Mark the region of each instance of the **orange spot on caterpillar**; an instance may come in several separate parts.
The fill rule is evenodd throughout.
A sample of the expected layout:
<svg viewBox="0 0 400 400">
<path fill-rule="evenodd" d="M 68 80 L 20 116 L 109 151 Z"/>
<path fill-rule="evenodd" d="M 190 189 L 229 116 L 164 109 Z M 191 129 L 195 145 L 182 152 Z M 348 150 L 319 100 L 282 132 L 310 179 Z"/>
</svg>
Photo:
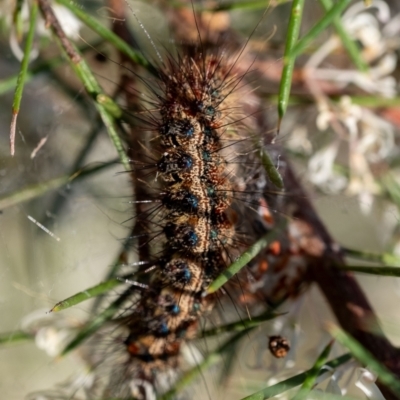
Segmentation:
<svg viewBox="0 0 400 400">
<path fill-rule="evenodd" d="M 268 260 L 261 260 L 263 261 L 259 262 L 258 267 L 258 272 L 260 273 L 264 273 L 268 270 L 269 266 L 268 262 L 266 261 Z"/>
<path fill-rule="evenodd" d="M 280 254 L 281 252 L 281 243 L 279 241 L 275 241 L 270 244 L 269 249 L 272 254 L 276 256 Z"/>
<path fill-rule="evenodd" d="M 274 225 L 275 221 L 267 203 L 267 202 L 264 198 L 260 198 L 259 201 L 260 204 L 259 208 L 259 212 L 262 218 L 267 225 L 271 227 Z"/>
</svg>

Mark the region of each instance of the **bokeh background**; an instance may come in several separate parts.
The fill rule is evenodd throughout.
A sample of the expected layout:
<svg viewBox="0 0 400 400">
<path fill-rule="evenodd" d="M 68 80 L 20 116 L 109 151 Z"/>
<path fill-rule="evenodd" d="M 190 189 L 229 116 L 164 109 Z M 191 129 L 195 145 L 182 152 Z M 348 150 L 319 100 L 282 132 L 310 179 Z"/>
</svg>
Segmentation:
<svg viewBox="0 0 400 400">
<path fill-rule="evenodd" d="M 49 388 L 63 381 L 74 372 L 79 359 L 73 355 L 60 359 L 49 356 L 52 340 L 50 329 L 41 341 L 23 340 L 12 343 L 13 332 L 37 325 L 61 327 L 63 323 L 78 327 L 88 316 L 90 304 L 84 303 L 63 312 L 63 316 L 47 313 L 58 301 L 100 282 L 115 258 L 125 237 L 129 234 L 131 211 L 131 185 L 90 100 L 64 60 L 56 67 L 49 67 L 47 63 L 59 54 L 56 46 L 48 36 L 38 31 L 34 47 L 40 51 L 31 65 L 34 71 L 25 87 L 17 127 L 15 157 L 10 156 L 8 138 L 15 77 L 20 67 L 14 36 L 11 32 L 10 15 L 15 3 L 3 0 L 0 4 L 1 31 L 0 44 L 0 202 L 0 209 L 0 333 L 8 333 L 9 340 L 3 340 L 0 346 L 0 385 L 2 398 L 21 399 L 35 390 Z M 295 79 L 293 91 L 300 103 L 291 106 L 283 121 L 279 140 L 288 148 L 301 180 L 306 187 L 323 220 L 336 240 L 347 248 L 395 256 L 399 253 L 398 206 L 386 188 L 367 197 L 362 191 L 332 190 L 317 185 L 310 174 L 309 159 L 337 137 L 331 126 L 322 132 L 317 122 L 321 114 L 320 104 Z M 281 61 L 290 3 L 271 4 L 252 39 L 253 47 L 260 46 L 266 74 L 271 84 L 263 90 L 272 119 L 277 119 L 274 100 L 279 81 L 276 77 Z M 308 368 L 318 352 L 315 344 L 325 337 L 322 328 L 324 322 L 333 318 L 318 290 L 314 288 L 307 295 L 296 321 L 301 340 L 297 346 L 296 369 Z M 359 275 L 358 280 L 373 304 L 387 334 L 395 344 L 400 345 L 400 319 L 398 308 L 400 285 L 397 278 Z M 90 30 L 81 26 L 75 39 L 79 46 L 86 47 L 85 56 L 106 92 L 113 92 L 118 75 L 117 55 L 111 46 L 100 42 Z M 399 68 L 395 57 L 395 65 L 387 75 L 394 79 L 391 105 L 367 108 L 378 118 L 389 124 L 393 137 L 393 147 L 386 159 L 373 164 L 390 172 L 397 180 L 399 117 L 398 84 Z M 113 165 L 29 201 L 17 201 L 15 205 L 7 206 L 5 201 L 28 186 L 42 184 L 75 171 L 80 157 L 79 166 L 94 167 L 113 161 Z M 158 47 L 178 47 L 170 37 L 161 11 L 154 5 L 128 0 Z M 268 329 L 275 329 L 271 323 L 255 334 L 238 351 L 237 357 L 243 359 L 236 375 L 237 382 L 244 386 L 262 384 L 268 375 L 261 367 L 256 372 L 248 366 L 254 362 L 253 344 L 262 339 Z M 395 0 L 373 2 L 377 9 L 370 11 L 371 21 L 376 20 L 376 31 L 383 34 L 377 41 L 386 40 L 383 33 L 386 25 L 398 16 L 399 6 Z M 248 11 L 240 9 L 228 12 L 233 29 L 244 38 L 248 37 L 259 20 L 260 10 Z M 334 96 L 347 95 L 381 98 L 383 93 L 367 93 L 356 86 L 344 88 L 336 82 L 329 82 L 328 92 Z M 306 1 L 302 30 L 306 30 L 324 14 L 316 0 Z M 110 24 L 104 2 L 86 1 L 80 4 L 100 20 Z M 338 49 L 336 55 L 340 60 L 327 59 L 324 68 L 341 71 L 355 68 Z M 328 30 L 315 40 L 309 52 L 299 59 L 303 66 L 334 33 Z M 349 139 L 342 137 L 337 163 L 348 170 Z M 397 57 L 400 46 L 398 40 L 392 38 L 387 51 Z M 383 23 L 378 17 L 383 2 L 389 14 Z M 32 152 L 44 137 L 46 141 L 33 158 Z M 31 219 L 37 221 L 51 231 L 51 235 L 39 228 Z M 133 17 L 131 24 L 138 34 L 144 36 Z M 366 398 L 358 388 L 350 392 L 358 398 Z M 245 369 L 251 376 L 245 383 L 241 379 Z M 306 139 L 302 143 L 297 135 L 306 131 Z M 310 151 L 298 151 L 303 145 L 312 147 Z M 316 337 L 313 327 L 316 323 L 321 329 Z M 383 175 L 372 171 L 377 182 Z M 229 388 L 236 394 L 236 382 Z M 212 377 L 208 377 L 209 387 L 213 386 Z M 371 66 L 378 64 L 379 60 L 372 60 Z M 270 361 L 264 361 L 267 370 Z M 379 123 L 375 133 L 379 135 Z M 88 143 L 93 143 L 87 152 Z"/>
</svg>

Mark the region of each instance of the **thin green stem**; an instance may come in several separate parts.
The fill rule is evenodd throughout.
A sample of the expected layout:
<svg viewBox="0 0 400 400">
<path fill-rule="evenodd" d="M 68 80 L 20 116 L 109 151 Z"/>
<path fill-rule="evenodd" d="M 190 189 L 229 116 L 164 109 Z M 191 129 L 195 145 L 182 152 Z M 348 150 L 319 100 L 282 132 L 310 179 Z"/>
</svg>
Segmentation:
<svg viewBox="0 0 400 400">
<path fill-rule="evenodd" d="M 115 165 L 118 160 L 115 160 L 93 167 L 82 169 L 77 171 L 71 175 L 66 175 L 47 181 L 25 187 L 14 192 L 3 194 L 5 195 L 0 196 L 0 209 L 4 209 L 41 196 L 51 190 L 57 189 L 75 180 L 76 181 L 83 178 L 98 172 L 113 165 Z"/>
<path fill-rule="evenodd" d="M 334 342 L 332 340 L 323 350 L 317 359 L 313 367 L 306 373 L 306 377 L 299 391 L 293 399 L 294 400 L 302 400 L 306 398 L 310 391 L 313 387 L 317 378 L 320 374 L 321 370 L 326 363 L 330 353 L 332 346 Z"/>
<path fill-rule="evenodd" d="M 400 398 L 400 382 L 395 375 L 394 375 L 382 364 L 366 349 L 356 340 L 340 328 L 333 324 L 330 324 L 328 329 L 332 336 L 340 343 L 348 349 L 355 358 L 375 373 L 376 373 L 380 382 L 384 384 L 387 388 Z"/>
<path fill-rule="evenodd" d="M 297 386 L 301 385 L 307 377 L 307 375 L 312 369 L 287 379 L 280 382 L 276 384 L 263 389 L 253 394 L 242 399 L 243 400 L 262 400 L 269 399 Z M 336 368 L 345 363 L 349 361 L 353 357 L 348 353 L 325 364 L 327 368 Z M 320 369 L 318 376 L 319 376 L 326 372 L 326 371 Z"/>
<path fill-rule="evenodd" d="M 359 70 L 363 72 L 367 72 L 369 68 L 368 64 L 364 61 L 356 44 L 349 35 L 342 23 L 340 17 L 336 16 L 332 22 L 341 40 L 343 45 L 354 64 Z M 329 11 L 333 6 L 333 2 L 330 0 L 319 0 L 323 7 L 325 11 Z"/>
<path fill-rule="evenodd" d="M 13 26 L 15 29 L 18 41 L 21 41 L 23 36 L 23 24 L 22 9 L 24 1 L 25 0 L 17 0 L 15 4 L 15 6 L 13 14 Z"/>
<path fill-rule="evenodd" d="M 106 281 L 87 289 L 72 296 L 64 300 L 57 303 L 49 312 L 58 312 L 66 309 L 76 305 L 84 301 L 88 300 L 105 293 L 109 291 L 122 284 L 123 280 L 131 278 L 133 274 L 129 274 L 124 276 L 119 279 L 114 278 Z"/>
<path fill-rule="evenodd" d="M 217 6 L 217 7 L 208 10 L 215 12 L 218 11 L 246 10 L 250 10 L 265 9 L 266 7 L 267 2 L 264 0 L 247 0 L 245 1 L 241 1 L 229 3 L 224 2 L 223 4 Z"/>
<path fill-rule="evenodd" d="M 220 288 L 227 282 L 245 266 L 262 250 L 270 243 L 274 240 L 281 235 L 282 231 L 286 225 L 286 220 L 262 237 L 246 251 L 240 255 L 240 257 L 234 262 L 215 279 L 210 285 L 206 292 L 207 295 L 216 292 Z"/>
<path fill-rule="evenodd" d="M 104 39 L 112 44 L 117 49 L 123 53 L 131 59 L 135 63 L 142 66 L 151 71 L 153 71 L 153 68 L 147 59 L 143 55 L 136 51 L 128 44 L 114 33 L 84 11 L 83 11 L 81 6 L 74 2 L 67 0 L 56 0 L 57 3 L 61 4 L 68 9 L 86 25 L 89 27 Z"/>
<path fill-rule="evenodd" d="M 293 50 L 298 39 L 301 24 L 303 8 L 304 8 L 304 0 L 293 0 L 292 4 L 291 13 L 288 26 L 284 57 L 284 65 L 279 89 L 278 112 L 279 117 L 278 130 L 279 131 L 281 121 L 286 112 L 291 86 L 292 78 L 296 56 L 293 54 Z"/>
<path fill-rule="evenodd" d="M 373 253 L 367 252 L 346 248 L 344 248 L 345 254 L 351 257 L 370 262 L 381 263 L 386 266 L 395 265 L 400 265 L 400 258 L 392 253 Z M 382 267 L 377 267 L 380 268 Z"/>
<path fill-rule="evenodd" d="M 10 149 L 12 157 L 15 153 L 15 139 L 17 119 L 19 113 L 22 96 L 23 91 L 26 80 L 27 73 L 30 57 L 35 31 L 38 12 L 38 4 L 35 0 L 32 4 L 30 11 L 30 15 L 29 28 L 26 40 L 24 51 L 24 55 L 21 64 L 21 68 L 18 77 L 16 85 L 13 103 L 12 108 L 12 115 L 10 127 Z"/>
<path fill-rule="evenodd" d="M 296 57 L 301 54 L 312 41 L 325 29 L 332 23 L 334 19 L 340 15 L 344 10 L 353 0 L 340 0 L 326 13 L 324 17 L 319 20 L 310 30 L 306 35 L 299 40 L 292 50 L 291 57 Z"/>
<path fill-rule="evenodd" d="M 340 270 L 341 269 L 354 272 L 362 273 L 379 276 L 383 276 L 400 277 L 400 266 L 398 267 L 383 266 L 381 267 L 358 266 L 349 265 L 346 265 L 344 266 L 340 266 Z"/>
<path fill-rule="evenodd" d="M 277 313 L 269 311 L 259 316 L 248 319 L 239 321 L 221 326 L 207 330 L 201 333 L 201 337 L 206 337 L 215 336 L 224 333 L 240 332 L 240 331 L 259 326 L 263 322 L 277 318 L 281 316 L 285 315 L 285 313 Z"/>
<path fill-rule="evenodd" d="M 73 350 L 92 335 L 99 329 L 108 321 L 112 319 L 115 314 L 116 313 L 121 310 L 121 306 L 127 299 L 131 297 L 134 289 L 133 287 L 130 287 L 121 295 L 110 305 L 106 309 L 85 325 L 71 342 L 67 344 L 63 351 L 60 355 L 64 356 Z"/>
<path fill-rule="evenodd" d="M 29 82 L 32 78 L 41 73 L 46 72 L 58 66 L 65 62 L 64 57 L 60 56 L 56 56 L 37 65 L 28 70 L 25 77 L 25 83 Z M 1 95 L 15 88 L 18 80 L 18 74 L 16 74 L 11 76 L 0 81 L 0 95 Z M 95 47 L 101 44 L 103 41 L 98 41 L 88 46 L 86 45 L 81 47 L 79 51 L 83 52 L 90 48 Z"/>
<path fill-rule="evenodd" d="M 9 344 L 18 343 L 22 341 L 32 340 L 34 336 L 30 334 L 22 331 L 17 331 L 15 332 L 1 333 L 0 336 L 0 345 L 5 345 Z"/>
<path fill-rule="evenodd" d="M 93 99 L 96 107 L 106 127 L 110 138 L 116 149 L 124 168 L 128 171 L 130 170 L 130 164 L 125 150 L 115 128 L 115 123 L 114 119 L 119 117 L 123 114 L 118 105 L 114 103 L 112 99 L 105 95 L 86 62 L 82 57 L 76 46 L 73 45 L 66 36 L 49 3 L 48 0 L 38 0 L 41 10 L 47 25 L 51 27 L 53 35 L 63 52 L 69 60 L 70 64 L 77 76 L 83 84 L 87 92 Z M 113 110 L 113 115 L 109 112 Z"/>
</svg>

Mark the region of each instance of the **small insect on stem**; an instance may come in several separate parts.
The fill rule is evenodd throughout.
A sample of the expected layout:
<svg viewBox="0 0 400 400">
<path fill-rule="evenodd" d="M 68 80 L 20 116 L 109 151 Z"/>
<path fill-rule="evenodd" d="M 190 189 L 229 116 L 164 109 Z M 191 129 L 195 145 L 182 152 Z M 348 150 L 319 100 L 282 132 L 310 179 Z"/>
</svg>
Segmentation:
<svg viewBox="0 0 400 400">
<path fill-rule="evenodd" d="M 274 357 L 279 358 L 285 358 L 290 350 L 290 343 L 285 337 L 279 336 L 270 336 L 269 339 L 268 346 L 271 353 Z"/>
</svg>

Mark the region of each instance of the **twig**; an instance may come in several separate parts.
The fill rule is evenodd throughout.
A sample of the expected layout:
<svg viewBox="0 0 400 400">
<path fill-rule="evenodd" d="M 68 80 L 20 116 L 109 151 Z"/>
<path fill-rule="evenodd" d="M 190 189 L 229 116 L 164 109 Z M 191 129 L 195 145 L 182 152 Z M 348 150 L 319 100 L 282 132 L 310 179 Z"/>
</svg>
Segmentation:
<svg viewBox="0 0 400 400">
<path fill-rule="evenodd" d="M 69 40 L 66 36 L 53 11 L 51 6 L 47 0 L 38 0 L 38 4 L 45 19 L 46 25 L 47 28 L 51 28 L 54 34 L 59 40 L 62 47 L 70 59 L 74 64 L 78 64 L 82 59 L 78 52 L 74 48 Z"/>
<path fill-rule="evenodd" d="M 70 41 L 65 34 L 50 5 L 48 0 L 38 0 L 39 6 L 46 23 L 47 27 L 51 28 L 54 36 L 57 40 L 70 61 L 73 69 L 76 74 L 82 82 L 88 94 L 94 99 L 96 107 L 107 129 L 108 134 L 116 149 L 123 165 L 127 171 L 131 168 L 124 148 L 115 128 L 115 118 L 119 118 L 122 114 L 122 112 L 112 99 L 107 96 L 103 93 L 101 88 L 85 61 L 81 56 L 76 48 Z"/>
<path fill-rule="evenodd" d="M 294 213 L 294 217 L 304 220 L 312 226 L 317 236 L 322 239 L 326 246 L 324 254 L 320 257 L 311 258 L 308 271 L 310 280 L 316 282 L 329 303 L 337 319 L 343 328 L 361 344 L 379 361 L 389 370 L 400 379 L 400 350 L 392 345 L 380 329 L 377 334 L 366 331 L 369 325 L 378 319 L 373 309 L 362 290 L 354 278 L 352 273 L 340 269 L 339 267 L 345 264 L 342 252 L 329 234 L 316 213 L 314 208 L 300 185 L 291 168 L 288 165 L 284 178 L 286 189 L 296 197 L 296 209 Z M 379 387 L 387 400 L 397 399 L 399 398 L 386 388 L 383 384 L 378 382 Z"/>
</svg>

